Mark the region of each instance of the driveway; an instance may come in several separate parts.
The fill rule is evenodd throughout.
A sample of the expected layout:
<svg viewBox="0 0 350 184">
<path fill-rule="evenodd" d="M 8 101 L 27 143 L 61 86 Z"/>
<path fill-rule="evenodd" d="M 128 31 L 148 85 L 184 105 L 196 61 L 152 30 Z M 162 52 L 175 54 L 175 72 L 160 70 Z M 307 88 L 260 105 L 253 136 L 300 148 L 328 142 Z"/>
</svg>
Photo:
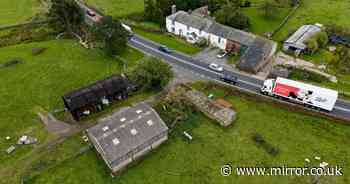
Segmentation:
<svg viewBox="0 0 350 184">
<path fill-rule="evenodd" d="M 224 56 L 226 57 L 219 59 L 218 57 L 217 59 L 217 54 L 221 53 L 220 52 L 220 49 L 216 48 L 206 48 L 197 54 L 193 56 L 193 58 L 194 60 L 204 62 L 208 64 L 213 63 L 218 64 L 222 66 L 226 69 L 233 68 L 232 66 L 228 64 L 228 56 Z"/>
</svg>

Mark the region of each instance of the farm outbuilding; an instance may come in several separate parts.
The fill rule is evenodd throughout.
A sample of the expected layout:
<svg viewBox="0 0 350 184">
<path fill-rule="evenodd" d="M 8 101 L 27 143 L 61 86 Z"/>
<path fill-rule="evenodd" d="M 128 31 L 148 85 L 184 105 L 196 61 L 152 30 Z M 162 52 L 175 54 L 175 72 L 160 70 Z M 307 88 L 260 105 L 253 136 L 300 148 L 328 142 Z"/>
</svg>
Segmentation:
<svg viewBox="0 0 350 184">
<path fill-rule="evenodd" d="M 114 75 L 106 79 L 98 81 L 90 85 L 68 93 L 63 96 L 63 99 L 65 107 L 72 115 L 75 120 L 79 121 L 83 117 L 95 112 L 103 110 L 104 106 L 108 105 L 116 101 L 122 100 L 127 98 L 129 92 L 132 88 L 132 86 L 126 78 Z"/>
<path fill-rule="evenodd" d="M 89 139 L 114 175 L 118 174 L 121 170 L 134 161 L 140 158 L 152 150 L 156 148 L 168 139 L 168 128 L 161 118 L 159 116 L 155 110 L 145 103 L 139 103 L 134 106 L 123 108 L 109 116 L 99 120 L 97 125 L 87 130 L 87 132 Z"/>
<path fill-rule="evenodd" d="M 284 42 L 283 50 L 286 51 L 291 51 L 298 55 L 307 50 L 307 46 L 306 44 L 309 39 L 316 34 L 322 31 L 322 27 L 324 27 L 320 24 L 317 24 L 313 25 L 305 25 L 301 27 L 291 36 Z"/>
</svg>

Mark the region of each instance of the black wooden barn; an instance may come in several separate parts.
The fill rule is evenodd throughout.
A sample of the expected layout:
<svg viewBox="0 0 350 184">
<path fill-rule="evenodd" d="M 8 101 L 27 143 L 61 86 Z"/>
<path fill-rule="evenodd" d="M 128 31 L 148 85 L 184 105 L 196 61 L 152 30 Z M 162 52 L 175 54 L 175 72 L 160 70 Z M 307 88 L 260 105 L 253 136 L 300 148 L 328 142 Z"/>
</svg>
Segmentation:
<svg viewBox="0 0 350 184">
<path fill-rule="evenodd" d="M 98 81 L 90 85 L 68 93 L 63 96 L 64 104 L 66 108 L 72 115 L 75 120 L 79 121 L 83 117 L 88 115 L 92 113 L 100 111 L 104 109 L 104 106 L 108 105 L 116 101 L 119 101 L 127 98 L 130 90 L 132 86 L 126 78 L 116 75 L 114 75 L 106 79 Z"/>
</svg>

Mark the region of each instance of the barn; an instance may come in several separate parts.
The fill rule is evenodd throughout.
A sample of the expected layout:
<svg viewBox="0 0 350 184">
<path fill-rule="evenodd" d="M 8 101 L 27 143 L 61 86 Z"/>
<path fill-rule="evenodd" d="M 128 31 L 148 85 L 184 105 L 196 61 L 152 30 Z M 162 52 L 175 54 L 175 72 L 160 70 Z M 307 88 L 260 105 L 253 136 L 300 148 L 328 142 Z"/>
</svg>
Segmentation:
<svg viewBox="0 0 350 184">
<path fill-rule="evenodd" d="M 168 139 L 168 128 L 154 109 L 145 103 L 140 103 L 130 107 L 125 107 L 109 116 L 99 120 L 97 125 L 88 129 L 87 132 L 89 138 L 98 153 L 103 159 L 113 175 L 117 175 L 129 164 L 145 155 L 159 146 Z"/>
<path fill-rule="evenodd" d="M 284 42 L 283 49 L 285 51 L 291 51 L 298 55 L 306 51 L 307 50 L 307 46 L 306 44 L 309 39 L 316 34 L 322 31 L 322 27 L 324 27 L 320 24 L 316 24 L 314 25 L 304 25 L 301 27 L 292 35 Z"/>
<path fill-rule="evenodd" d="M 62 97 L 65 107 L 72 115 L 75 120 L 79 121 L 82 117 L 90 115 L 92 113 L 100 111 L 104 109 L 104 107 L 116 101 L 119 101 L 127 98 L 129 93 L 133 87 L 125 77 L 114 75 L 106 79 L 98 81 L 90 85 L 73 91 L 66 94 Z"/>
</svg>

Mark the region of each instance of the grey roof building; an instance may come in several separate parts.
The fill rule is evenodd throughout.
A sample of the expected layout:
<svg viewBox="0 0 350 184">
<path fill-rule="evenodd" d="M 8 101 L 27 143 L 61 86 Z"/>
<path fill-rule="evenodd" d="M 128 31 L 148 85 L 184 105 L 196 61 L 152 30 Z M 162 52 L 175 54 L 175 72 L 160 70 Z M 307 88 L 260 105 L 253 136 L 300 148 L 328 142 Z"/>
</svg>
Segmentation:
<svg viewBox="0 0 350 184">
<path fill-rule="evenodd" d="M 245 32 L 231 27 L 220 24 L 215 22 L 215 23 L 212 24 L 209 29 L 209 33 L 213 34 L 220 37 L 225 38 L 229 40 L 234 41 L 241 44 L 246 46 L 250 46 L 254 41 L 256 37 L 256 36 L 250 33 Z"/>
<path fill-rule="evenodd" d="M 318 24 L 314 24 L 316 25 L 305 25 L 301 27 L 291 36 L 284 42 L 284 46 L 283 48 L 285 51 L 290 50 L 296 53 L 297 55 L 306 50 L 307 46 L 306 47 L 306 42 L 313 36 L 322 30 L 322 25 Z"/>
<path fill-rule="evenodd" d="M 88 137 L 96 149 L 112 172 L 113 174 L 117 174 L 120 170 L 124 168 L 133 161 L 155 148 L 168 139 L 168 129 L 166 125 L 159 116 L 154 109 L 153 109 L 148 105 L 144 103 L 140 103 L 132 107 L 127 107 L 105 118 L 99 120 L 97 125 L 87 130 Z"/>
<path fill-rule="evenodd" d="M 251 44 L 243 55 L 239 60 L 237 64 L 237 67 L 241 70 L 243 70 L 252 73 L 256 73 L 263 67 L 267 64 L 274 54 L 277 48 L 277 44 L 274 42 L 260 37 L 256 37 L 256 38 L 252 44 Z"/>
</svg>

